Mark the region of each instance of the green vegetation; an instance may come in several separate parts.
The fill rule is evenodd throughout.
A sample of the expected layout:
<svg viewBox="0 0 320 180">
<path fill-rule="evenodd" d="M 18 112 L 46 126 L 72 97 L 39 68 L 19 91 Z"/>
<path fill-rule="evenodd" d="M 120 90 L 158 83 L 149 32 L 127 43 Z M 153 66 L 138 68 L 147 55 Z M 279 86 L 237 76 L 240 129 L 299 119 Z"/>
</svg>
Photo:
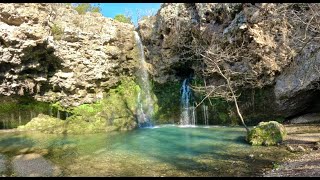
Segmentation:
<svg viewBox="0 0 320 180">
<path fill-rule="evenodd" d="M 119 14 L 115 16 L 114 19 L 120 22 L 127 23 L 132 23 L 131 20 L 131 18 L 127 17 L 126 16 L 122 14 Z"/>
<path fill-rule="evenodd" d="M 286 131 L 283 125 L 275 121 L 270 121 L 268 122 L 261 122 L 255 127 L 250 131 L 247 137 L 247 140 L 250 144 L 255 145 L 264 145 L 266 146 L 275 145 L 278 143 L 282 142 L 286 136 Z"/>
<path fill-rule="evenodd" d="M 153 85 L 153 90 L 155 95 L 157 99 L 158 109 L 155 114 L 155 118 L 159 124 L 172 123 L 174 123 L 173 120 L 179 121 L 180 115 L 180 88 L 181 84 L 178 82 L 169 82 L 162 84 L 161 84 L 154 82 Z"/>
<path fill-rule="evenodd" d="M 53 34 L 54 39 L 59 40 L 61 40 L 62 36 L 64 32 L 63 28 L 56 24 L 54 24 L 51 28 L 52 36 Z"/>
<path fill-rule="evenodd" d="M 99 7 L 95 7 L 93 6 L 89 3 L 75 3 L 74 2 L 73 7 L 78 13 L 79 14 L 85 14 L 87 12 L 94 12 L 101 13 L 101 8 Z"/>
<path fill-rule="evenodd" d="M 257 125 L 259 122 L 271 119 L 280 123 L 281 123 L 286 119 L 280 114 L 276 114 L 274 109 L 273 108 L 277 106 L 273 104 L 275 103 L 275 101 L 274 92 L 272 88 L 273 87 L 263 87 L 265 88 L 249 89 L 242 89 L 240 95 L 239 100 L 240 108 L 247 124 L 252 126 L 253 125 Z"/>
<path fill-rule="evenodd" d="M 47 114 L 49 109 L 50 105 L 49 103 L 41 102 L 36 101 L 31 98 L 27 97 L 16 97 L 15 99 L 8 97 L 2 97 L 2 99 L 0 102 L 0 120 L 2 120 L 2 123 L 0 123 L 0 127 L 6 126 L 6 128 L 13 128 L 18 127 L 19 123 L 23 124 L 29 121 L 32 117 L 38 115 L 36 114 L 42 113 Z"/>
<path fill-rule="evenodd" d="M 136 98 L 141 89 L 132 78 L 123 78 L 120 85 L 106 93 L 103 99 L 98 102 L 90 104 L 83 104 L 77 107 L 71 108 L 64 108 L 59 103 L 55 103 L 50 106 L 55 109 L 65 113 L 69 113 L 71 116 L 67 117 L 65 121 L 45 115 L 40 115 L 24 126 L 20 126 L 19 129 L 26 130 L 35 130 L 47 133 L 60 133 L 75 134 L 88 133 L 103 132 L 117 130 L 130 130 L 137 127 L 136 117 L 137 102 Z"/>
</svg>

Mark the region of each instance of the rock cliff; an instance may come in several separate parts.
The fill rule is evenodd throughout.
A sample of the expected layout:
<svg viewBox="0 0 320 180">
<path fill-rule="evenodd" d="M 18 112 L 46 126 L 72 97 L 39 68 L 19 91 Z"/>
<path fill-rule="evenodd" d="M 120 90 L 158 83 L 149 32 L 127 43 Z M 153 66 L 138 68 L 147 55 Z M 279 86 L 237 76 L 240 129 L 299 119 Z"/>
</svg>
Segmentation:
<svg viewBox="0 0 320 180">
<path fill-rule="evenodd" d="M 92 103 L 102 98 L 102 93 L 107 90 L 119 84 L 120 76 L 131 76 L 135 67 L 134 52 L 135 41 L 133 34 L 134 26 L 130 24 L 121 23 L 105 17 L 98 13 L 87 13 L 83 15 L 79 15 L 71 6 L 41 3 L 37 4 L 27 3 L 6 4 L 0 4 L 0 95 L 4 95 L 8 96 L 15 95 L 28 95 L 33 96 L 36 100 L 50 102 L 59 102 L 64 106 L 76 106 L 85 103 Z"/>
<path fill-rule="evenodd" d="M 213 58 L 223 70 L 230 72 L 230 77 L 236 84 L 235 88 L 240 90 L 261 89 L 267 88 L 272 99 L 268 99 L 270 112 L 286 117 L 294 116 L 304 112 L 316 103 L 314 99 L 318 98 L 318 85 L 320 74 L 318 69 L 319 63 L 319 25 L 320 17 L 318 13 L 320 6 L 316 4 L 283 4 L 261 3 L 233 3 L 229 4 L 219 3 L 164 3 L 156 15 L 152 17 L 146 18 L 139 22 L 139 32 L 146 48 L 147 61 L 157 68 L 149 68 L 156 82 L 162 83 L 180 80 L 189 76 L 197 76 L 205 79 L 207 86 L 217 86 L 226 83 L 217 76 L 217 72 L 214 68 L 212 61 Z M 243 108 L 252 109 L 252 105 L 241 104 Z M 212 59 L 203 58 L 200 54 L 207 56 Z M 320 111 L 319 108 L 312 111 Z"/>
</svg>

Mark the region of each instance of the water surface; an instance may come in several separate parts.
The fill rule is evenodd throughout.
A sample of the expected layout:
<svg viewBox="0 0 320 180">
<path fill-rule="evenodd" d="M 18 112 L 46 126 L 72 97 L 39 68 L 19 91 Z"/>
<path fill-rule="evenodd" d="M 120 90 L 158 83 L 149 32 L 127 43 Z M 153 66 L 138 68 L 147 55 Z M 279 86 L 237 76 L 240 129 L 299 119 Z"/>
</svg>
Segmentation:
<svg viewBox="0 0 320 180">
<path fill-rule="evenodd" d="M 105 134 L 75 135 L 58 135 L 34 133 L 0 133 L 0 153 L 5 155 L 9 159 L 16 155 L 33 152 L 43 154 L 44 157 L 50 160 L 57 165 L 63 170 L 63 176 L 259 176 L 264 168 L 272 168 L 273 163 L 288 155 L 287 151 L 278 147 L 253 147 L 249 145 L 244 141 L 245 135 L 245 130 L 240 127 L 204 126 L 182 127 L 171 125 L 164 125 L 151 128 L 145 128 L 133 131 L 125 132 L 116 132 Z"/>
</svg>

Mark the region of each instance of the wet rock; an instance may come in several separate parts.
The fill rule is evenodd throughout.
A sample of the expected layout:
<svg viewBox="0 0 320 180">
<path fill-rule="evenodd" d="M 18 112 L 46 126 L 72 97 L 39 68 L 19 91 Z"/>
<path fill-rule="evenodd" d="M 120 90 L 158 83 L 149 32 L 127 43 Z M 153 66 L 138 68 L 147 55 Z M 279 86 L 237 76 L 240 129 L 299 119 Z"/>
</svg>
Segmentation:
<svg viewBox="0 0 320 180">
<path fill-rule="evenodd" d="M 33 154 L 27 154 L 15 156 L 12 161 L 12 165 L 14 174 L 19 177 L 44 177 L 57 176 L 61 175 L 61 173 L 60 169 L 51 162 L 42 157 L 40 154 L 36 154 L 32 153 Z"/>
<path fill-rule="evenodd" d="M 268 122 L 261 122 L 255 127 L 251 130 L 250 131 L 247 137 L 248 142 L 253 145 L 267 145 L 265 146 L 275 145 L 278 143 L 282 142 L 286 136 L 286 131 L 283 125 L 275 121 L 270 121 Z"/>
</svg>

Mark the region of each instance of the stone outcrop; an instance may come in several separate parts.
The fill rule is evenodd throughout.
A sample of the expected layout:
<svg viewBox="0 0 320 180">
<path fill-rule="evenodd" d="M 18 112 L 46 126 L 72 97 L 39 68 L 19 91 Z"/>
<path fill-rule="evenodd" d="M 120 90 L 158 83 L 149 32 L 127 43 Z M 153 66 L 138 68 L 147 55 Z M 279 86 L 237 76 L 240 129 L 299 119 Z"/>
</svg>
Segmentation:
<svg viewBox="0 0 320 180">
<path fill-rule="evenodd" d="M 85 103 L 92 103 L 102 98 L 102 93 L 111 88 L 119 84 L 121 75 L 128 76 L 132 75 L 135 67 L 134 52 L 135 41 L 133 35 L 134 25 L 123 23 L 104 17 L 98 13 L 87 13 L 83 15 L 79 15 L 71 6 L 39 3 L 35 4 L 24 3 L 14 4 L 0 4 L 0 94 L 8 96 L 15 95 L 30 95 L 35 97 L 38 101 L 54 102 L 58 101 L 64 106 L 76 106 Z"/>
<path fill-rule="evenodd" d="M 275 121 L 271 121 L 267 122 L 261 122 L 255 127 L 251 130 L 250 131 L 247 137 L 247 141 L 251 144 L 254 145 L 264 145 L 268 146 L 272 145 L 276 145 L 284 140 L 287 134 L 286 130 L 285 130 L 284 126 L 279 123 Z"/>
<path fill-rule="evenodd" d="M 229 4 L 219 3 L 164 3 L 156 16 L 146 18 L 139 22 L 139 32 L 145 46 L 147 60 L 153 67 L 149 68 L 154 80 L 160 83 L 179 80 L 194 75 L 206 79 L 208 85 L 220 85 L 226 82 L 217 77 L 216 71 L 212 71 L 212 63 L 198 55 L 202 53 L 212 58 L 222 57 L 223 61 L 219 61 L 219 66 L 235 72 L 231 78 L 236 79 L 239 89 L 272 88 L 270 93 L 274 99 L 270 107 L 274 113 L 286 117 L 294 116 L 305 112 L 314 103 L 313 99 L 319 96 L 317 92 L 320 75 L 318 68 L 319 64 L 319 37 L 319 24 L 320 16 L 316 13 L 320 8 L 317 4 L 308 4 L 234 3 Z M 319 111 L 319 108 L 313 111 Z"/>
</svg>

